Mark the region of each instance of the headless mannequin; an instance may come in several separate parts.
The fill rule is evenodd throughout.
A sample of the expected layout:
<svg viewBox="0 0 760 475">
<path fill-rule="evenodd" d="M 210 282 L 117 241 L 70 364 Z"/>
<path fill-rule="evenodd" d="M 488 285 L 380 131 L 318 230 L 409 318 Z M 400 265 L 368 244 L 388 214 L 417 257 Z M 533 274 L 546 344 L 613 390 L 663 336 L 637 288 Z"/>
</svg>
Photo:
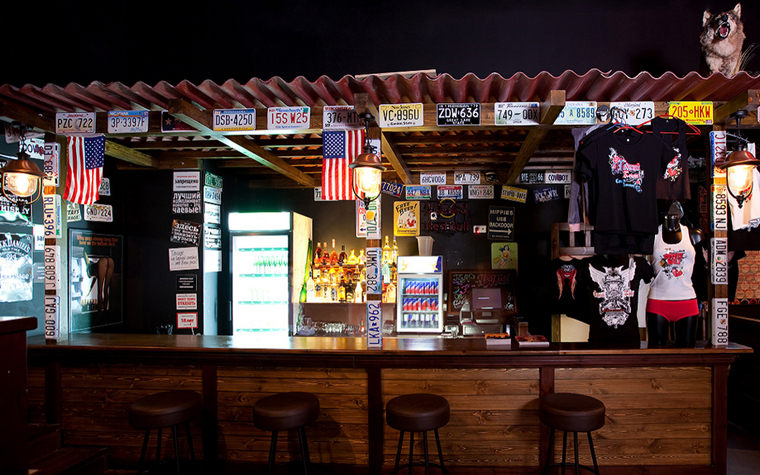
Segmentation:
<svg viewBox="0 0 760 475">
<path fill-rule="evenodd" d="M 663 316 L 650 312 L 646 312 L 646 317 L 648 333 L 648 346 L 666 346 L 669 339 L 669 331 L 671 327 L 671 322 Z M 696 343 L 696 334 L 698 315 L 692 315 L 680 319 L 673 323 L 673 331 L 677 347 L 694 347 Z M 680 215 L 668 213 L 665 217 L 663 224 L 662 238 L 665 243 L 674 244 L 681 242 L 682 238 L 680 219 Z M 701 230 L 685 227 L 689 232 L 690 242 L 695 246 L 704 239 Z"/>
</svg>

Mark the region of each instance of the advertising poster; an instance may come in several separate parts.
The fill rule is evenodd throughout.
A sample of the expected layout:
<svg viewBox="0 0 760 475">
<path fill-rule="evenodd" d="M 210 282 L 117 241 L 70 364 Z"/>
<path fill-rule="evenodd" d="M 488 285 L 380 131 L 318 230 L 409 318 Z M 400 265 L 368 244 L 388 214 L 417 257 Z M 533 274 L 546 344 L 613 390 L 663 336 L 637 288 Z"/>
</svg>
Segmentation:
<svg viewBox="0 0 760 475">
<path fill-rule="evenodd" d="M 491 244 L 491 269 L 518 269 L 518 264 L 517 243 L 513 242 L 495 242 Z"/>
<path fill-rule="evenodd" d="M 172 210 L 173 214 L 201 214 L 201 192 L 174 192 L 173 195 Z"/>
<path fill-rule="evenodd" d="M 171 234 L 170 241 L 175 243 L 184 244 L 189 244 L 195 246 L 199 246 L 202 224 L 193 222 L 178 220 L 174 219 L 172 222 Z"/>
<path fill-rule="evenodd" d="M 69 307 L 71 332 L 79 332 L 122 322 L 122 288 L 123 236 L 116 235 L 97 234 L 86 230 L 70 229 L 69 249 L 70 299 Z"/>
<path fill-rule="evenodd" d="M 32 259 L 33 247 L 33 236 L 29 234 L 0 234 L 0 302 L 15 302 L 33 300 L 33 263 Z"/>
<path fill-rule="evenodd" d="M 394 203 L 394 236 L 418 236 L 420 233 L 419 218 L 420 220 L 420 209 L 418 201 L 402 201 Z"/>
</svg>

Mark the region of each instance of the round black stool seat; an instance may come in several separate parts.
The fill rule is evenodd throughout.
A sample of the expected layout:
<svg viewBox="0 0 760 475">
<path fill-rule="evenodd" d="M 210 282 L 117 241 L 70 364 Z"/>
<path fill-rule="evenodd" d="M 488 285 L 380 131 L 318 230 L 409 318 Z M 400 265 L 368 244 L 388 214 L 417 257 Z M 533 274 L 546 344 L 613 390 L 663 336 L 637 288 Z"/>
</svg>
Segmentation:
<svg viewBox="0 0 760 475">
<path fill-rule="evenodd" d="M 422 432 L 437 429 L 447 424 L 450 419 L 450 407 L 448 401 L 441 396 L 430 394 L 411 394 L 394 397 L 386 404 L 386 420 L 389 426 L 400 431 L 415 432 Z"/>
<path fill-rule="evenodd" d="M 158 429 L 182 424 L 189 421 L 201 413 L 202 407 L 202 396 L 196 392 L 187 390 L 178 390 L 159 393 L 144 397 L 131 404 L 129 411 L 129 424 L 136 429 Z"/>
<path fill-rule="evenodd" d="M 255 426 L 260 429 L 270 431 L 278 431 L 294 429 L 311 424 L 317 419 L 320 413 L 319 399 L 313 394 L 302 392 L 289 392 L 268 396 L 256 402 L 253 408 L 253 421 Z"/>
<path fill-rule="evenodd" d="M 541 398 L 539 405 L 539 417 L 542 422 L 550 427 L 568 432 L 588 432 L 602 428 L 605 423 L 605 405 L 597 399 L 586 395 L 567 393 L 554 393 Z"/>
</svg>

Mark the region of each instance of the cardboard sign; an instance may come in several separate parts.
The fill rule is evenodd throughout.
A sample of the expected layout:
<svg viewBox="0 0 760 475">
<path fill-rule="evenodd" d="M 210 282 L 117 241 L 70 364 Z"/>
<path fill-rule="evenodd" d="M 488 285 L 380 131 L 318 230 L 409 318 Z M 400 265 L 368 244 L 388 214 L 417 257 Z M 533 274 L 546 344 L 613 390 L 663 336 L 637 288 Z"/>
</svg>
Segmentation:
<svg viewBox="0 0 760 475">
<path fill-rule="evenodd" d="M 488 240 L 505 240 L 510 241 L 514 240 L 514 223 L 515 207 L 490 206 L 489 209 Z"/>
<path fill-rule="evenodd" d="M 196 246 L 198 246 L 200 242 L 200 236 L 202 224 L 188 221 L 176 220 L 175 218 L 172 222 L 170 241 L 175 243 L 184 244 L 190 244 Z"/>
<path fill-rule="evenodd" d="M 176 310 L 197 310 L 197 293 L 184 293 L 182 294 L 176 294 Z"/>
<path fill-rule="evenodd" d="M 169 248 L 169 271 L 191 270 L 195 270 L 199 269 L 199 264 L 198 247 L 188 247 L 184 248 Z"/>
<path fill-rule="evenodd" d="M 182 312 L 177 314 L 177 329 L 193 329 L 198 328 L 198 312 Z"/>
</svg>

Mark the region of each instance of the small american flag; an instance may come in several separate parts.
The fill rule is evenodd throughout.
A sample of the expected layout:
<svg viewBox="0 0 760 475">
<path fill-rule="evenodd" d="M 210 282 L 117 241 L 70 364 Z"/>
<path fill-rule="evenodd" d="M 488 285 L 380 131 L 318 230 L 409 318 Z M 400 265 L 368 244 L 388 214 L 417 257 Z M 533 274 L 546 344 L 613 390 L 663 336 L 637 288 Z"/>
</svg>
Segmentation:
<svg viewBox="0 0 760 475">
<path fill-rule="evenodd" d="M 104 155 L 105 149 L 105 136 L 101 134 L 93 136 L 68 136 L 68 170 L 64 197 L 68 202 L 91 205 L 96 202 L 100 196 L 98 192 L 103 176 Z"/>
<path fill-rule="evenodd" d="M 364 138 L 364 130 L 336 131 L 323 131 L 323 137 L 322 200 L 355 200 L 352 189 L 353 179 L 353 172 L 349 167 L 356 156 L 362 153 Z"/>
</svg>

